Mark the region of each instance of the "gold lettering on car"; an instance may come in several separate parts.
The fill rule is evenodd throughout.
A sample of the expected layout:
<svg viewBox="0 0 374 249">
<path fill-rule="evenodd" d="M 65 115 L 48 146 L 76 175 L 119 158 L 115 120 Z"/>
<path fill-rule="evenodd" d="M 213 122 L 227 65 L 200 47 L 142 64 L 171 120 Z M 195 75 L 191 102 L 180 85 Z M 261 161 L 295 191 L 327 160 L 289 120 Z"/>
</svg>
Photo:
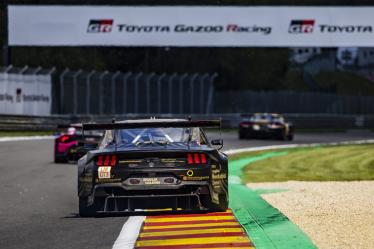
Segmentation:
<svg viewBox="0 0 374 249">
<path fill-rule="evenodd" d="M 183 176 L 183 180 L 191 181 L 195 181 L 208 180 L 209 178 L 209 176 L 190 176 L 192 177 L 188 176 Z"/>
<path fill-rule="evenodd" d="M 219 174 L 212 174 L 212 178 L 213 180 L 217 180 L 226 179 L 226 173 L 221 173 Z"/>
<path fill-rule="evenodd" d="M 123 180 L 120 178 L 115 178 L 111 179 L 95 179 L 95 182 L 98 183 L 115 183 L 120 182 Z"/>
<path fill-rule="evenodd" d="M 149 185 L 156 185 L 161 184 L 158 178 L 143 178 L 143 180 L 144 184 Z"/>
</svg>

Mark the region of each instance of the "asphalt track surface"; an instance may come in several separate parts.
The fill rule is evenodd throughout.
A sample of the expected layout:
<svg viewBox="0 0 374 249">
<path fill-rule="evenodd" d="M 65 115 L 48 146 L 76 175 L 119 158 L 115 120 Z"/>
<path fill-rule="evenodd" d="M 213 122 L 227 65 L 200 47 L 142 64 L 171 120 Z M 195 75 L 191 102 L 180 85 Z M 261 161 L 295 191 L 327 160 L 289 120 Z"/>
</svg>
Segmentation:
<svg viewBox="0 0 374 249">
<path fill-rule="evenodd" d="M 37 249 L 44 248 L 105 248 L 111 248 L 127 218 L 123 217 L 81 218 L 77 215 L 77 204 L 76 187 L 77 181 L 75 164 L 53 164 L 53 140 L 39 140 L 37 141 L 0 142 L 0 245 L 0 249 L 17 248 L 33 248 Z M 353 131 L 345 133 L 331 133 L 295 134 L 295 141 L 253 140 L 238 140 L 235 132 L 222 133 L 225 143 L 224 150 L 238 148 L 285 144 L 295 144 L 335 142 L 374 139 L 374 133 L 363 131 Z"/>
</svg>

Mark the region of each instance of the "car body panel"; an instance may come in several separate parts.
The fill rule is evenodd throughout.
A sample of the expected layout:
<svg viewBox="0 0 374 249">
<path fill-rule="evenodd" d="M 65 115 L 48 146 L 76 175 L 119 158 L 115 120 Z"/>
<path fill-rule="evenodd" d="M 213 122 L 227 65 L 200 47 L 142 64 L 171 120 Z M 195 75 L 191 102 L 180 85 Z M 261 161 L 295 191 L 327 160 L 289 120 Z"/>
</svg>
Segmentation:
<svg viewBox="0 0 374 249">
<path fill-rule="evenodd" d="M 292 140 L 294 135 L 294 127 L 292 123 L 286 121 L 282 115 L 273 113 L 258 113 L 250 115 L 243 115 L 242 120 L 239 125 L 239 139 L 250 138 L 271 138 L 285 140 Z"/>
<path fill-rule="evenodd" d="M 122 146 L 116 144 L 90 151 L 78 161 L 78 197 L 87 199 L 87 207 L 92 206 L 100 199 L 103 203 L 96 213 L 121 213 L 133 212 L 137 210 L 167 208 L 189 210 L 209 210 L 213 208 L 226 210 L 228 203 L 228 161 L 226 155 L 218 151 L 209 144 L 201 144 L 193 143 L 185 144 L 177 142 L 164 145 L 154 144 L 141 146 L 133 144 Z M 115 157 L 115 163 L 111 163 Z"/>
<path fill-rule="evenodd" d="M 55 138 L 54 143 L 54 159 L 56 163 L 59 163 L 71 161 L 76 161 L 84 155 L 84 150 L 80 150 L 85 146 L 90 146 L 97 147 L 99 143 L 101 138 L 101 134 L 90 135 L 83 138 L 81 130 L 81 126 L 77 128 L 75 123 L 74 127 L 69 127 L 67 131 L 61 133 Z"/>
</svg>

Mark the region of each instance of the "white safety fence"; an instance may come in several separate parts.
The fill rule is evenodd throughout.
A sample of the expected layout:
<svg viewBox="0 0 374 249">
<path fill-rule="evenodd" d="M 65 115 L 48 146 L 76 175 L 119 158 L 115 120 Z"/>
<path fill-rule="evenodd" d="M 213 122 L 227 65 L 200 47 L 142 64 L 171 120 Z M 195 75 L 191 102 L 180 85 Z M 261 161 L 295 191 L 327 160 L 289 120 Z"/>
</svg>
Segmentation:
<svg viewBox="0 0 374 249">
<path fill-rule="evenodd" d="M 31 71 L 26 67 L 17 72 L 13 72 L 11 66 L 0 73 L 0 114 L 36 115 L 51 115 L 52 97 L 51 93 L 52 87 L 51 73 L 53 72 L 40 74 L 38 68 Z"/>
</svg>

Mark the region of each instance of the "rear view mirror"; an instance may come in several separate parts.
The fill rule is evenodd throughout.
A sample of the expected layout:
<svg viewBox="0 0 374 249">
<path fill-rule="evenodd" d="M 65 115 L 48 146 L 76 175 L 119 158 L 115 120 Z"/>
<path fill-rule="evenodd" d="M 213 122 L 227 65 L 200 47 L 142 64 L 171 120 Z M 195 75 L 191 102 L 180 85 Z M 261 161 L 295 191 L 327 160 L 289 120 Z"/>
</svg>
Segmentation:
<svg viewBox="0 0 374 249">
<path fill-rule="evenodd" d="M 214 139 L 216 140 L 212 140 L 211 143 L 212 145 L 223 146 L 223 140 L 221 139 Z"/>
</svg>

